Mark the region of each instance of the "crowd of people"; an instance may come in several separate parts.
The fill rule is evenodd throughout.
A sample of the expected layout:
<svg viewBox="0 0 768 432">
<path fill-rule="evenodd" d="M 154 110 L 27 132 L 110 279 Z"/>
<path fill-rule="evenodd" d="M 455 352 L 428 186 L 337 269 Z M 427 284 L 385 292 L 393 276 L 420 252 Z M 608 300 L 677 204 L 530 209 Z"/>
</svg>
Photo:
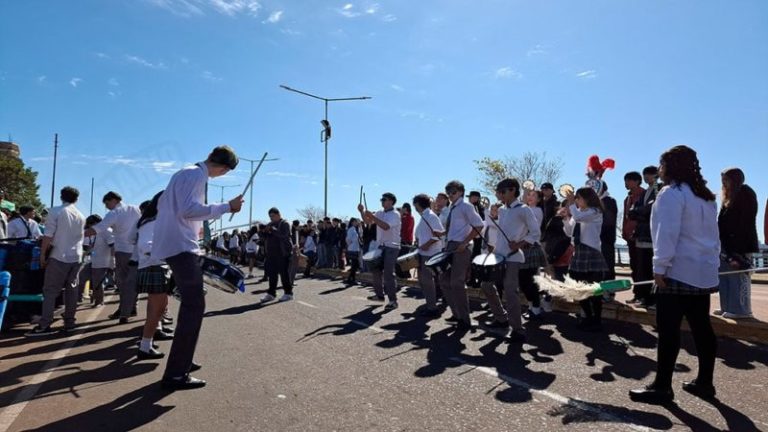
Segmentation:
<svg viewBox="0 0 768 432">
<path fill-rule="evenodd" d="M 603 175 L 614 165 L 591 156 L 588 165 L 588 181 L 584 187 L 561 186 L 557 194 L 551 182 L 536 186 L 510 177 L 496 183 L 494 200 L 484 200 L 476 190 L 467 193 L 462 182 L 453 179 L 434 197 L 421 193 L 399 206 L 395 193 L 382 193 L 379 211 L 358 204 L 359 216 L 345 222 L 335 218 L 287 222 L 276 207 L 269 210 L 269 222 L 217 236 L 202 244 L 209 253 L 248 268 L 248 278 L 254 277 L 254 268 L 261 263 L 270 288 L 259 302 L 292 301 L 297 271 L 303 267 L 305 277 L 311 277 L 313 268 L 350 268 L 345 283 L 356 284 L 359 270 L 372 273 L 373 294 L 367 299 L 384 304 L 385 311 L 398 308 L 398 277 L 410 276 L 412 270 L 398 266 L 398 259 L 415 251 L 417 279 L 426 299 L 420 315 L 433 319 L 442 316 L 439 298 L 451 315 L 446 319 L 459 332 L 473 329 L 466 286 L 481 287 L 492 319 L 482 325 L 503 330 L 510 344 L 526 341 L 524 320 L 541 320 L 551 308 L 551 297 L 537 285 L 535 276 L 544 271 L 556 279 L 594 282 L 615 279 L 615 244 L 618 231 L 628 245 L 634 296 L 630 303 L 656 311 L 659 330 L 658 371 L 655 381 L 629 395 L 639 401 L 664 401 L 672 399 L 671 377 L 679 347 L 681 318 L 688 319 L 696 344 L 700 365 L 698 378 L 683 389 L 706 398 L 714 395 L 713 376 L 716 341 L 710 324 L 709 293 L 720 292 L 720 308 L 714 312 L 727 318 L 751 317 L 749 272 L 719 275 L 723 271 L 750 269 L 752 254 L 758 252 L 756 194 L 745 182 L 744 173 L 736 167 L 723 170 L 720 209 L 702 177 L 696 153 L 686 146 L 676 146 L 662 154 L 659 165 L 625 173 L 621 218 Z M 164 358 L 154 341 L 173 339 L 162 384 L 167 389 L 198 388 L 206 384 L 189 373 L 202 367 L 193 360 L 205 306 L 199 237 L 204 222 L 241 209 L 242 195 L 220 204 L 206 204 L 205 189 L 208 179 L 223 175 L 236 167 L 239 159 L 230 147 L 215 147 L 206 160 L 175 173 L 166 189 L 139 206 L 127 205 L 116 191 L 103 196 L 107 214 L 84 217 L 76 206 L 80 194 L 72 186 L 61 189 L 62 205 L 50 209 L 45 218 L 37 218 L 33 209 L 23 206 L 8 219 L 3 213 L 0 235 L 8 242 L 40 239 L 39 264 L 44 270 L 42 318 L 28 336 L 51 335 L 56 297 L 64 292 L 64 333 L 76 330 L 76 310 L 86 279 L 90 284 L 94 308 L 104 305 L 103 288 L 112 268 L 120 299 L 119 308 L 108 317 L 124 324 L 137 315 L 138 293 L 147 293 L 147 313 L 136 355 L 141 359 Z M 582 300 L 578 326 L 589 332 L 602 332 L 602 303 L 614 300 L 608 295 Z M 175 293 L 181 300 L 175 330 L 168 309 L 168 297 Z M 523 314 L 519 293 L 523 294 L 529 306 Z M 285 293 L 277 300 L 278 278 Z"/>
</svg>

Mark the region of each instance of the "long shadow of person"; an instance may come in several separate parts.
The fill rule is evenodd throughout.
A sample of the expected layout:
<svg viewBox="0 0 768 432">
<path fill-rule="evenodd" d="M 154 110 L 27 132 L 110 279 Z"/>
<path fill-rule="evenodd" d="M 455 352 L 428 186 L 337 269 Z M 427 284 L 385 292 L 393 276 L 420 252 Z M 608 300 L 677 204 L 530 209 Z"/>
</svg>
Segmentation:
<svg viewBox="0 0 768 432">
<path fill-rule="evenodd" d="M 599 403 L 589 402 L 573 399 L 569 399 L 567 403 L 562 404 L 547 411 L 548 415 L 552 417 L 562 417 L 562 424 L 567 425 L 575 423 L 591 423 L 595 422 L 628 424 L 660 430 L 670 430 L 674 425 L 670 419 L 663 415 L 625 407 Z M 694 431 L 705 430 L 693 428 Z"/>
<path fill-rule="evenodd" d="M 415 346 L 427 348 L 427 364 L 414 371 L 414 375 L 421 378 L 433 377 L 441 374 L 452 368 L 460 367 L 462 363 L 456 360 L 461 354 L 461 352 L 467 347 L 462 343 L 461 338 L 466 332 L 458 332 L 452 328 L 447 328 L 431 334 L 430 339 L 424 339 L 414 342 Z"/>
<path fill-rule="evenodd" d="M 405 320 L 382 326 L 383 329 L 393 331 L 391 338 L 377 342 L 375 345 L 382 348 L 388 349 L 397 347 L 407 343 L 412 343 L 423 350 L 424 344 L 419 342 L 426 342 L 427 338 L 426 334 L 430 327 L 427 319 L 414 313 L 407 312 L 400 314 Z"/>
<path fill-rule="evenodd" d="M 726 421 L 728 427 L 724 430 L 733 431 L 745 432 L 760 431 L 751 419 L 738 411 L 716 399 L 706 401 L 717 409 Z M 675 403 L 664 405 L 668 411 L 692 430 L 697 432 L 716 431 L 721 431 L 722 429 L 714 426 L 697 416 L 687 412 Z"/>
<path fill-rule="evenodd" d="M 161 390 L 157 383 L 152 383 L 119 397 L 112 401 L 95 407 L 89 410 L 45 425 L 35 429 L 29 429 L 25 432 L 32 432 L 85 431 L 134 430 L 151 422 L 175 408 L 175 406 L 164 406 L 157 403 L 169 394 Z"/>
</svg>

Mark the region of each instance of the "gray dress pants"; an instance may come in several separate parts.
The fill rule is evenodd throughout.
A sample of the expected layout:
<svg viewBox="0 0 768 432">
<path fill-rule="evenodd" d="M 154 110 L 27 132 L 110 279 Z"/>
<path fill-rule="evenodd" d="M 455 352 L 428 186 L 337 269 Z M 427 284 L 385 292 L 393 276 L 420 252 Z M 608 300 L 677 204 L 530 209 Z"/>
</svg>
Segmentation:
<svg viewBox="0 0 768 432">
<path fill-rule="evenodd" d="M 119 290 L 120 300 L 120 318 L 128 318 L 136 306 L 137 298 L 137 275 L 138 267 L 128 265 L 132 254 L 124 252 L 115 252 L 116 267 L 115 269 L 117 286 Z"/>
<path fill-rule="evenodd" d="M 43 328 L 50 326 L 53 320 L 53 315 L 56 299 L 64 289 L 64 299 L 65 309 L 64 316 L 65 326 L 70 326 L 74 325 L 78 298 L 78 280 L 77 278 L 81 263 L 66 263 L 52 258 L 48 260 L 45 272 L 43 288 L 43 296 L 42 315 L 39 325 Z"/>
<path fill-rule="evenodd" d="M 377 296 L 382 297 L 386 294 L 390 301 L 396 301 L 396 296 L 397 288 L 395 276 L 395 269 L 396 263 L 399 253 L 399 248 L 383 247 L 383 262 L 382 269 L 378 270 L 372 270 L 372 279 L 374 291 Z"/>
<path fill-rule="evenodd" d="M 426 267 L 426 262 L 432 257 L 419 255 L 418 280 L 424 294 L 426 303 L 426 307 L 430 310 L 437 310 L 437 290 L 435 282 L 435 277 L 432 271 Z"/>
<path fill-rule="evenodd" d="M 471 261 L 472 248 L 466 248 L 461 252 L 454 252 L 451 257 L 451 267 L 447 272 L 443 273 L 440 284 L 444 296 L 455 318 L 468 323 L 471 322 L 470 315 L 469 301 L 466 290 L 466 279 Z M 447 248 L 448 251 L 455 250 L 459 242 L 450 241 Z"/>
</svg>

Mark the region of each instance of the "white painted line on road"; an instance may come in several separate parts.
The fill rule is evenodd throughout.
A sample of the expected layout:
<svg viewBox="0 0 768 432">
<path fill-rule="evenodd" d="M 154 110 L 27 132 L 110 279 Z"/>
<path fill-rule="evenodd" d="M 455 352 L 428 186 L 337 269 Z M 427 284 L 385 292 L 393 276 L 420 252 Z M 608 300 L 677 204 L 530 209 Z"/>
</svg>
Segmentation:
<svg viewBox="0 0 768 432">
<path fill-rule="evenodd" d="M 457 357 L 451 357 L 449 360 L 469 366 L 476 370 L 501 380 L 509 384 L 526 389 L 532 393 L 545 397 L 564 405 L 572 406 L 581 410 L 589 412 L 614 423 L 624 425 L 632 430 L 645 432 L 658 431 L 656 429 L 634 424 L 627 420 L 578 400 L 573 399 L 550 391 L 535 389 L 527 382 L 501 374 L 491 368 L 473 365 Z"/>
<path fill-rule="evenodd" d="M 77 341 L 83 337 L 86 333 L 80 332 L 70 337 L 65 345 L 59 350 L 55 352 L 49 361 L 45 364 L 41 370 L 46 372 L 41 372 L 33 376 L 26 384 L 24 388 L 17 396 L 10 405 L 0 412 L 0 432 L 6 432 L 36 394 L 39 389 L 59 365 L 64 357 L 66 357 Z M 100 308 L 94 308 L 86 317 L 84 323 L 88 323 L 94 320 L 102 309 Z"/>
<path fill-rule="evenodd" d="M 308 307 L 318 309 L 318 306 L 313 305 L 299 300 L 297 300 L 297 303 Z"/>
</svg>

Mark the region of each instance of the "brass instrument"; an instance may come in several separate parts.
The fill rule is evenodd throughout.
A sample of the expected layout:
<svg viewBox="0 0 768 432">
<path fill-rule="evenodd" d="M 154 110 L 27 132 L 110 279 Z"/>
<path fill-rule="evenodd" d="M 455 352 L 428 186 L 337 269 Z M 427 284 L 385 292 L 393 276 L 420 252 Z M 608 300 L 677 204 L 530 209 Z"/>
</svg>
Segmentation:
<svg viewBox="0 0 768 432">
<path fill-rule="evenodd" d="M 531 180 L 525 180 L 522 184 L 522 189 L 529 191 L 535 190 L 536 188 L 535 182 Z"/>
<path fill-rule="evenodd" d="M 560 197 L 565 198 L 569 195 L 574 193 L 575 192 L 575 188 L 570 184 L 566 183 L 562 185 L 561 185 L 558 190 L 558 195 L 559 193 Z"/>
</svg>

